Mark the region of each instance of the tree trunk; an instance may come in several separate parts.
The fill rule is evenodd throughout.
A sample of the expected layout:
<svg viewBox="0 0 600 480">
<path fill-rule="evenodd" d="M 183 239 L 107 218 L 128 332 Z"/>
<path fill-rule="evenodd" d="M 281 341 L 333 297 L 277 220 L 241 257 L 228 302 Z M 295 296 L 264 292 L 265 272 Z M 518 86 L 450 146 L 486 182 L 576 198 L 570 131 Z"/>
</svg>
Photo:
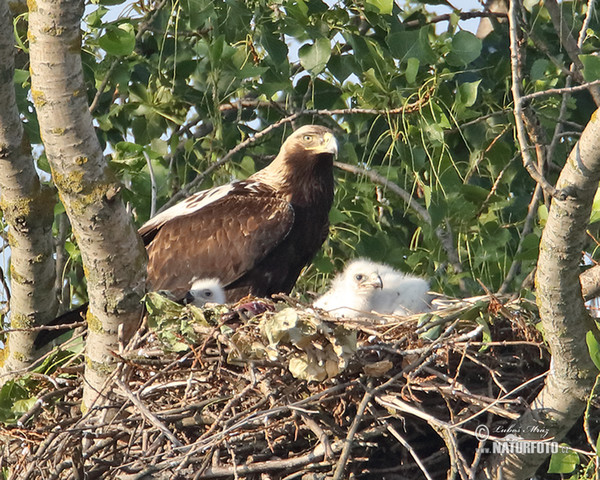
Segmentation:
<svg viewBox="0 0 600 480">
<path fill-rule="evenodd" d="M 101 390 L 104 382 L 114 369 L 114 358 L 111 353 L 118 350 L 117 333 L 121 325 L 125 340 L 129 339 L 139 324 L 142 309 L 140 301 L 145 289 L 146 261 L 145 250 L 121 199 L 119 183 L 107 164 L 95 133 L 88 108 L 80 55 L 81 42 L 80 29 L 83 2 L 75 0 L 42 1 L 30 2 L 29 31 L 32 84 L 32 94 L 36 107 L 42 137 L 52 172 L 53 179 L 70 220 L 81 252 L 87 280 L 90 307 L 87 315 L 88 333 L 86 348 L 86 388 L 83 400 L 83 408 L 89 408 Z"/>
<path fill-rule="evenodd" d="M 29 142 L 25 135 L 17 107 L 13 81 L 15 52 L 12 19 L 6 0 L 0 0 L 0 207 L 9 226 L 8 238 L 11 251 L 11 285 L 10 316 L 12 328 L 29 328 L 44 324 L 55 317 L 57 307 L 54 289 L 54 268 L 52 226 L 56 200 L 54 190 L 41 185 L 34 165 Z M 34 359 L 33 343 L 35 332 L 14 332 L 9 335 L 7 346 L 3 351 L 3 372 L 11 372 L 28 366 Z"/>
<path fill-rule="evenodd" d="M 585 308 L 579 278 L 579 267 L 592 205 L 600 177 L 600 117 L 596 111 L 570 155 L 557 183 L 557 189 L 568 192 L 569 196 L 565 201 L 553 200 L 546 225 L 541 239 L 536 282 L 537 286 L 537 299 L 545 338 L 551 350 L 552 360 L 545 386 L 526 413 L 511 429 L 522 437 L 533 440 L 553 439 L 558 442 L 580 417 L 584 409 L 598 372 L 589 355 L 586 340 L 586 333 L 591 330 L 598 336 L 597 328 Z M 491 478 L 524 479 L 532 477 L 547 455 L 527 452 L 497 457 L 490 465 L 488 474 Z M 539 432 L 547 432 L 543 437 Z"/>
</svg>

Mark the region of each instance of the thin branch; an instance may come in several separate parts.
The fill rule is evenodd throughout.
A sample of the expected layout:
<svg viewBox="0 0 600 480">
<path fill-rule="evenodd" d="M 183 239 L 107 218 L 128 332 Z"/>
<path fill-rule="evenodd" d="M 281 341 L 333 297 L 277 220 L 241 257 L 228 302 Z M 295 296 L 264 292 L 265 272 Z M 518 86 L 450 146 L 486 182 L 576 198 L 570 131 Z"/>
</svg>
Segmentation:
<svg viewBox="0 0 600 480">
<path fill-rule="evenodd" d="M 12 328 L 0 330 L 0 334 L 4 334 L 16 332 L 32 332 L 52 330 L 59 330 L 63 329 L 72 330 L 79 327 L 88 325 L 86 321 L 70 323 L 58 325 L 49 325 L 36 327 L 24 328 Z"/>
<path fill-rule="evenodd" d="M 466 20 L 478 18 L 488 18 L 492 17 L 497 18 L 507 18 L 507 13 L 485 11 L 483 12 L 454 12 L 451 14 L 443 14 L 432 18 L 426 21 L 418 20 L 412 20 L 402 23 L 406 28 L 410 28 L 439 23 L 445 21 L 449 21 L 458 16 L 460 20 Z"/>
<path fill-rule="evenodd" d="M 573 37 L 570 30 L 566 24 L 561 10 L 562 6 L 555 0 L 546 0 L 544 3 L 561 43 L 574 65 L 574 70 L 583 71 L 583 64 L 579 56 L 582 53 L 580 44 Z M 595 102 L 596 106 L 600 106 L 600 95 L 597 88 L 591 87 L 589 91 Z M 579 40 L 582 42 L 583 36 L 580 30 Z M 591 14 L 588 9 L 588 16 Z M 587 23 L 589 26 L 589 19 Z M 584 27 L 586 23 L 584 20 Z"/>
<path fill-rule="evenodd" d="M 151 160 L 147 152 L 144 149 L 143 153 L 148 167 L 151 184 L 151 200 L 150 217 L 154 216 L 156 212 L 157 192 L 158 188 L 157 187 L 154 171 Z"/>
<path fill-rule="evenodd" d="M 430 215 L 427 210 L 414 200 L 411 194 L 379 173 L 360 167 L 338 162 L 334 162 L 334 166 L 342 170 L 359 175 L 364 175 L 372 181 L 385 187 L 397 195 L 425 222 L 432 227 L 432 220 Z M 443 248 L 447 255 L 448 260 L 456 272 L 463 272 L 462 265 L 460 261 L 458 253 L 454 245 L 453 234 L 449 223 L 447 220 L 443 226 L 439 226 L 435 228 L 435 233 Z M 464 292 L 467 288 L 461 283 L 460 287 Z"/>
<path fill-rule="evenodd" d="M 502 294 L 507 292 L 510 284 L 519 271 L 521 265 L 521 261 L 517 259 L 520 257 L 526 237 L 533 231 L 533 226 L 534 222 L 537 217 L 537 211 L 539 203 L 542 198 L 542 190 L 539 184 L 538 184 L 535 189 L 534 193 L 528 207 L 528 212 L 524 222 L 523 228 L 521 232 L 519 243 L 508 272 L 501 286 L 498 291 L 498 294 Z"/>
<path fill-rule="evenodd" d="M 94 97 L 94 98 L 89 107 L 89 112 L 93 113 L 99 104 L 100 98 L 104 92 L 112 75 L 121 60 L 115 58 L 109 68 Z M 135 37 L 135 42 L 137 43 L 148 28 L 151 23 L 161 10 L 168 0 L 162 0 L 150 14 L 147 19 L 139 24 L 137 33 Z"/>
<path fill-rule="evenodd" d="M 392 182 L 382 175 L 372 170 L 368 170 L 362 167 L 361 167 L 339 162 L 334 162 L 335 167 L 354 174 L 365 176 L 375 183 L 383 186 L 399 196 L 407 205 L 411 209 L 424 221 L 431 226 L 432 222 L 431 217 L 427 210 L 414 200 L 411 194 L 396 184 Z"/>
<path fill-rule="evenodd" d="M 524 166 L 529 174 L 536 182 L 542 186 L 543 190 L 553 197 L 564 201 L 568 195 L 564 192 L 560 192 L 548 182 L 538 170 L 533 162 L 529 149 L 523 117 L 523 104 L 519 87 L 521 80 L 519 74 L 520 55 L 519 50 L 518 20 L 517 15 L 518 2 L 514 0 L 510 2 L 509 11 L 510 54 L 511 60 L 511 78 L 512 82 L 511 89 L 514 101 L 514 114 L 517 137 L 521 152 Z"/>
<path fill-rule="evenodd" d="M 384 423 L 389 432 L 396 438 L 404 448 L 408 450 L 408 451 L 415 461 L 427 480 L 433 480 L 433 477 L 430 475 L 425 466 L 419 457 L 416 452 L 408 442 L 398 432 L 394 427 L 384 420 Z"/>
<path fill-rule="evenodd" d="M 332 480 L 341 480 L 344 476 L 346 465 L 348 461 L 354 438 L 358 429 L 358 427 L 363 418 L 366 409 L 369 404 L 374 393 L 374 391 L 369 387 L 365 393 L 359 405 L 352 424 L 345 439 L 344 445 L 333 476 Z"/>
<path fill-rule="evenodd" d="M 119 378 L 114 378 L 115 382 L 123 392 L 125 395 L 147 420 L 164 434 L 171 442 L 175 447 L 183 447 L 183 445 L 174 435 L 141 401 Z"/>
<path fill-rule="evenodd" d="M 433 89 L 429 88 L 419 100 L 391 110 L 381 109 L 350 108 L 346 109 L 316 109 L 304 110 L 291 114 L 268 126 L 259 132 L 243 141 L 230 150 L 226 155 L 214 163 L 190 182 L 172 197 L 158 212 L 159 213 L 173 205 L 185 197 L 211 173 L 218 168 L 229 161 L 237 153 L 255 143 L 261 138 L 268 134 L 272 131 L 282 126 L 293 122 L 302 116 L 308 115 L 332 117 L 338 115 L 371 114 L 369 115 L 396 115 L 410 113 L 417 111 L 422 108 L 432 95 Z"/>
<path fill-rule="evenodd" d="M 562 88 L 554 88 L 532 93 L 527 95 L 521 96 L 521 102 L 525 103 L 537 98 L 552 95 L 558 95 L 580 91 L 587 90 L 591 87 L 598 86 L 600 85 L 600 80 L 596 80 L 594 81 L 571 87 L 567 86 Z"/>
</svg>

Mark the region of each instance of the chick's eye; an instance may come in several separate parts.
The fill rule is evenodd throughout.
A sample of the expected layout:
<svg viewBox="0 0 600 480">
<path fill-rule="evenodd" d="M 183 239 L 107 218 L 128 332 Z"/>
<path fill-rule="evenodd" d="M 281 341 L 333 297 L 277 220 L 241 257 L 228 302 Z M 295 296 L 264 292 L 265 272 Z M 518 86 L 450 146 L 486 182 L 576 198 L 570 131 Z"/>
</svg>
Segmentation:
<svg viewBox="0 0 600 480">
<path fill-rule="evenodd" d="M 355 278 L 355 280 L 359 281 L 359 282 L 363 280 L 364 279 L 364 275 L 362 274 L 356 274 L 354 278 Z"/>
<path fill-rule="evenodd" d="M 311 142 L 313 138 L 311 135 L 304 135 L 303 139 L 307 142 Z"/>
<path fill-rule="evenodd" d="M 212 296 L 212 292 L 210 290 L 206 290 L 208 291 L 205 291 L 205 297 L 209 298 L 210 297 Z"/>
</svg>

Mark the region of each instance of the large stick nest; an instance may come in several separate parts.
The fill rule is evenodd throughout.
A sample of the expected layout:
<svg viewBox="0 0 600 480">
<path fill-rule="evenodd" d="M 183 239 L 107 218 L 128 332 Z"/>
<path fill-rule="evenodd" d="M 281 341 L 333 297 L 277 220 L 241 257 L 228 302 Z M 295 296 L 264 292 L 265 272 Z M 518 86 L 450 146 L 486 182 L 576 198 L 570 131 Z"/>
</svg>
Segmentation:
<svg viewBox="0 0 600 480">
<path fill-rule="evenodd" d="M 519 417 L 542 386 L 549 354 L 535 328 L 536 310 L 532 302 L 489 296 L 456 301 L 426 315 L 345 321 L 336 320 L 283 297 L 276 304 L 251 298 L 232 308 L 217 306 L 204 309 L 176 305 L 154 293 L 147 298 L 148 323 L 121 352 L 115 352 L 119 363 L 104 392 L 108 402 L 81 413 L 83 358 L 75 338 L 61 350 L 54 350 L 39 369 L 5 385 L 0 394 L 2 465 L 17 479 L 89 478 L 196 478 L 298 479 L 345 478 L 381 479 L 469 477 L 486 459 L 482 432 L 501 437 L 513 420 Z"/>
</svg>

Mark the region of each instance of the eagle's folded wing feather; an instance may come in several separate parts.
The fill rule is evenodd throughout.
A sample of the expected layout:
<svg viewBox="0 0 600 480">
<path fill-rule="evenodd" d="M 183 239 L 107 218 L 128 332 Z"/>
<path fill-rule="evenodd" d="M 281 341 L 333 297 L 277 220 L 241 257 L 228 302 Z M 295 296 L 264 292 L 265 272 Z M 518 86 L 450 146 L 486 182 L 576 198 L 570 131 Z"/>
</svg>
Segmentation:
<svg viewBox="0 0 600 480">
<path fill-rule="evenodd" d="M 205 277 L 216 277 L 226 287 L 257 265 L 287 236 L 293 224 L 294 212 L 290 204 L 277 196 L 241 195 L 231 192 L 226 195 L 186 215 L 179 214 L 172 218 L 163 220 L 156 232 L 146 229 L 146 234 L 151 233 L 153 238 L 148 248 L 149 263 L 148 270 L 148 283 L 151 290 L 169 290 L 176 296 L 186 294 L 199 271 Z"/>
</svg>

